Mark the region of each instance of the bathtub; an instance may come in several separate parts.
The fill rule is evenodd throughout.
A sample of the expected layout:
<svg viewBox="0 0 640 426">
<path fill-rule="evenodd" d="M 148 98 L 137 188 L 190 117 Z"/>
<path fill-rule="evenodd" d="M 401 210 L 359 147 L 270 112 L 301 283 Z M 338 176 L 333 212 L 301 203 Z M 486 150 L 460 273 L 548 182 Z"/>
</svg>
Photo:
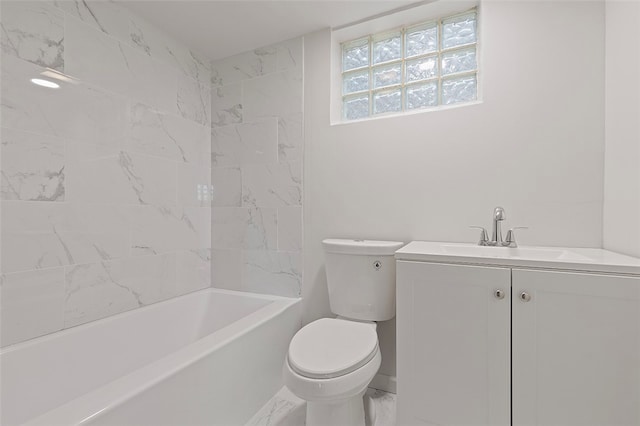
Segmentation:
<svg viewBox="0 0 640 426">
<path fill-rule="evenodd" d="M 289 341 L 300 326 L 300 300 L 214 289 L 207 289 L 11 346 L 0 351 L 0 423 L 4 426 L 23 424 L 32 425 L 137 425 L 243 425 L 282 386 L 281 371 Z"/>
</svg>

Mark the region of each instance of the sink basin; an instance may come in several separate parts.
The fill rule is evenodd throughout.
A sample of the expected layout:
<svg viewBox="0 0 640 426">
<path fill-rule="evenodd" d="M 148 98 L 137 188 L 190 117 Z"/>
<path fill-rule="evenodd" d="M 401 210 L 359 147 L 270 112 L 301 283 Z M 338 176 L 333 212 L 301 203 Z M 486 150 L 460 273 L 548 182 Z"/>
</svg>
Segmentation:
<svg viewBox="0 0 640 426">
<path fill-rule="evenodd" d="M 469 257 L 485 257 L 507 259 L 525 259 L 537 261 L 557 261 L 561 260 L 570 261 L 589 261 L 589 258 L 565 249 L 560 249 L 540 247 L 539 248 L 527 247 L 510 248 L 506 247 L 483 246 L 468 244 L 441 244 L 442 251 L 446 254 Z"/>
</svg>

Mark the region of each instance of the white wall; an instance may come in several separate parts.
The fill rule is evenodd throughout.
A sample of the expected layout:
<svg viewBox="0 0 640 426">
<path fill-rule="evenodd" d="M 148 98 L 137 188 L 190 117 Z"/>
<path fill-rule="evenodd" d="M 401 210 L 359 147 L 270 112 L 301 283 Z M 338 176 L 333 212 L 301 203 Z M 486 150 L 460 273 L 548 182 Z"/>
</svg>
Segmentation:
<svg viewBox="0 0 640 426">
<path fill-rule="evenodd" d="M 603 244 L 606 249 L 640 257 L 640 83 L 638 79 L 640 72 L 640 3 L 631 1 L 615 1 L 607 0 L 606 5 L 606 78 L 605 123 L 606 134 Z"/>
<path fill-rule="evenodd" d="M 467 225 L 490 226 L 492 209 L 500 204 L 507 212 L 506 226 L 525 225 L 531 229 L 517 233 L 519 243 L 533 245 L 600 247 L 602 243 L 603 160 L 604 141 L 604 4 L 600 2 L 486 2 L 481 5 L 481 26 L 483 103 L 468 107 L 333 126 L 329 126 L 329 78 L 331 33 L 327 30 L 305 36 L 305 203 L 304 224 L 305 280 L 303 286 L 306 322 L 329 313 L 321 239 L 329 237 L 356 237 L 374 239 L 476 241 L 478 234 Z M 392 321 L 379 327 L 383 358 L 382 374 L 395 375 L 395 329 Z"/>
</svg>

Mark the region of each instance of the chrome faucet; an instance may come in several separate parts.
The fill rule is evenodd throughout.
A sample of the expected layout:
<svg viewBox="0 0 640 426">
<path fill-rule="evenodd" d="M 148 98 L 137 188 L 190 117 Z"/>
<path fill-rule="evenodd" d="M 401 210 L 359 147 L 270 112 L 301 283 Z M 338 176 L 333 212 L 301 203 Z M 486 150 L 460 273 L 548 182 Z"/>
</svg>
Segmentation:
<svg viewBox="0 0 640 426">
<path fill-rule="evenodd" d="M 493 215 L 493 224 L 492 231 L 491 240 L 487 242 L 487 245 L 494 246 L 499 245 L 503 245 L 501 226 L 501 222 L 506 219 L 506 215 L 504 209 L 501 207 L 495 207 Z"/>
<path fill-rule="evenodd" d="M 495 207 L 493 215 L 493 222 L 491 238 L 490 240 L 488 234 L 484 227 L 475 226 L 471 226 L 471 228 L 476 228 L 481 229 L 481 236 L 478 245 L 483 246 L 497 246 L 515 248 L 517 247 L 514 230 L 517 229 L 527 229 L 527 227 L 514 227 L 508 230 L 505 241 L 502 236 L 501 222 L 506 219 L 506 213 L 502 207 Z"/>
</svg>

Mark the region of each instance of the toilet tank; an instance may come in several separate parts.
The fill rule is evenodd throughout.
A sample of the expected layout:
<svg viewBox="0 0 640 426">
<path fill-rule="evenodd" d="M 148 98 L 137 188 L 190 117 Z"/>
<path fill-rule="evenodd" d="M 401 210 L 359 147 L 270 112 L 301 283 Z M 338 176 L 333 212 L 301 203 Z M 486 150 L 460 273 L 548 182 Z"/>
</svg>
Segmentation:
<svg viewBox="0 0 640 426">
<path fill-rule="evenodd" d="M 394 254 L 405 243 L 390 241 L 354 240 L 340 239 L 327 239 L 322 241 L 325 254 L 327 281 L 331 311 L 338 315 L 352 319 L 371 321 L 384 321 L 395 317 L 395 288 L 396 268 Z"/>
</svg>

